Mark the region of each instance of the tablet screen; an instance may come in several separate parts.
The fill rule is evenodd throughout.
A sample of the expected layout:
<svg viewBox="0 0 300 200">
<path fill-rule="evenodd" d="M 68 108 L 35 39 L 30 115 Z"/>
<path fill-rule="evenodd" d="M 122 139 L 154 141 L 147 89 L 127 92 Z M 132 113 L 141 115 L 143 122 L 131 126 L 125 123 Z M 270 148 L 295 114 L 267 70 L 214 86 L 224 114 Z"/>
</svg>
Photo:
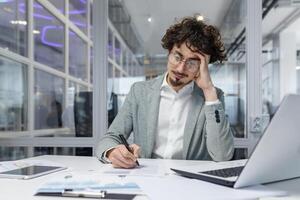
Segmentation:
<svg viewBox="0 0 300 200">
<path fill-rule="evenodd" d="M 60 168 L 62 167 L 52 166 L 29 166 L 27 167 L 26 167 L 9 171 L 1 172 L 0 175 L 2 174 L 13 175 L 22 175 L 27 176 L 34 175 L 38 174 L 55 170 Z"/>
</svg>

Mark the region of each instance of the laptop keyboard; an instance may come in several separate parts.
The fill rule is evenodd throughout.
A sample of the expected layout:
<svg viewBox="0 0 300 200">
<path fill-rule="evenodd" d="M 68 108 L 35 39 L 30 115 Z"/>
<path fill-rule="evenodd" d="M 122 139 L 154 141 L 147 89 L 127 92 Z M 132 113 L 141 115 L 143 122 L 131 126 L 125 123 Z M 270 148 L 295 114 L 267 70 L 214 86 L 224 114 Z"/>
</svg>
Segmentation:
<svg viewBox="0 0 300 200">
<path fill-rule="evenodd" d="M 239 176 L 241 172 L 244 167 L 245 166 L 241 166 L 239 167 L 227 168 L 215 170 L 207 171 L 203 172 L 199 172 L 199 173 L 203 173 L 205 174 L 217 176 L 226 178 L 229 177 Z"/>
</svg>

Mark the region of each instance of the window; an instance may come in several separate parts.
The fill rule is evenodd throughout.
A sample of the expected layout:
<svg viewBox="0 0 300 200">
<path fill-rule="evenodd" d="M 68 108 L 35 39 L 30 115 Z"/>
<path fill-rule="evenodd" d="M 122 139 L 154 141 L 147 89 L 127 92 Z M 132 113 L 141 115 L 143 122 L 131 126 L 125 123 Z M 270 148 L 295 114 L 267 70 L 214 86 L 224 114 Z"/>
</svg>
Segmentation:
<svg viewBox="0 0 300 200">
<path fill-rule="evenodd" d="M 8 1 L 0 1 L 0 8 L 1 12 L 0 17 L 0 47 L 13 52 L 19 54 L 23 56 L 27 56 L 27 24 L 28 24 L 26 15 L 27 5 L 27 1 L 23 0 L 12 0 Z"/>
<path fill-rule="evenodd" d="M 22 64 L 6 58 L 0 56 L 0 132 L 4 131 L 23 131 L 27 130 L 27 120 L 28 122 L 27 113 L 28 108 L 27 103 L 27 87 L 28 89 L 27 80 L 26 65 Z"/>
<path fill-rule="evenodd" d="M 69 33 L 69 64 L 69 71 L 70 75 L 74 76 L 82 80 L 87 81 L 87 44 L 78 35 L 71 31 Z"/>
<path fill-rule="evenodd" d="M 88 1 L 86 0 L 69 0 L 69 18 L 72 23 L 76 25 L 79 29 L 85 33 L 87 33 L 87 5 Z"/>
<path fill-rule="evenodd" d="M 34 55 L 35 61 L 43 64 L 60 71 L 65 71 L 64 64 L 64 58 L 65 54 L 64 50 L 65 46 L 64 35 L 65 29 L 63 23 L 61 22 L 48 11 L 43 6 L 36 2 L 34 4 L 34 33 L 33 31 L 34 37 Z"/>
<path fill-rule="evenodd" d="M 0 48 L 0 137 L 14 141 L 17 136 L 19 141 L 24 139 L 25 147 L 0 147 L 0 157 L 6 160 L 21 158 L 48 153 L 68 155 L 92 155 L 92 149 L 95 144 L 89 140 L 83 138 L 72 140 L 65 137 L 92 137 L 92 87 L 92 78 L 93 72 L 92 67 L 92 49 L 93 43 L 87 30 L 91 29 L 91 19 L 87 19 L 87 16 L 91 17 L 90 7 L 92 2 L 88 0 L 69 1 L 69 20 L 65 15 L 65 1 L 56 0 L 40 1 L 8 0 L 10 1 L 0 1 Z M 37 137 L 43 137 L 44 144 L 37 143 Z M 32 54 L 27 51 L 28 46 L 34 47 Z M 29 5 L 33 13 L 27 13 Z M 60 147 L 52 146 L 59 143 Z M 32 140 L 27 140 L 29 135 Z M 71 148 L 64 146 L 73 146 Z"/>
</svg>

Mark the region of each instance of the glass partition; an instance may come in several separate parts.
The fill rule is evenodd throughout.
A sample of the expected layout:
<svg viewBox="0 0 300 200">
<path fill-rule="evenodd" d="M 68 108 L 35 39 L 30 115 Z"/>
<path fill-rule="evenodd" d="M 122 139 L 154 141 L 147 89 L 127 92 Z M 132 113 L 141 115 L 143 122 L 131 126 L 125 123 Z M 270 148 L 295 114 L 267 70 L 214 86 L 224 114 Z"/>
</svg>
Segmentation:
<svg viewBox="0 0 300 200">
<path fill-rule="evenodd" d="M 65 95 L 64 89 L 65 87 L 63 79 L 54 75 L 38 70 L 35 70 L 35 81 L 34 88 L 35 88 L 34 92 L 35 96 L 34 95 L 35 103 L 35 116 L 34 125 L 35 129 L 44 129 L 61 128 L 63 127 L 62 120 L 62 114 L 64 111 L 65 106 L 64 98 L 65 100 L 64 93 Z"/>
<path fill-rule="evenodd" d="M 55 17 L 45 8 L 40 4 L 34 1 L 34 14 L 33 12 L 34 20 L 34 59 L 38 62 L 60 71 L 65 71 L 64 62 L 64 58 L 65 54 L 64 50 L 65 46 L 65 41 L 64 37 L 65 29 L 63 23 Z"/>
<path fill-rule="evenodd" d="M 269 11 L 265 13 L 262 24 L 262 39 L 263 43 L 262 54 L 263 59 L 262 68 L 262 96 L 263 100 L 262 111 L 264 116 L 267 116 L 265 121 L 269 119 L 271 120 L 285 95 L 290 94 L 300 94 L 300 26 L 299 28 L 300 18 L 296 4 L 280 1 L 275 5 L 266 3 L 262 6 Z M 274 16 L 278 17 L 274 21 Z"/>
<path fill-rule="evenodd" d="M 80 79 L 84 81 L 87 81 L 87 58 L 88 60 L 87 53 L 87 43 L 82 39 L 75 33 L 71 31 L 69 33 L 69 74 Z"/>
<path fill-rule="evenodd" d="M 74 24 L 81 30 L 85 33 L 87 32 L 87 6 L 88 0 L 69 0 L 69 17 L 70 21 Z"/>
<path fill-rule="evenodd" d="M 28 100 L 27 93 L 28 89 L 26 68 L 27 66 L 21 63 L 8 59 L 4 57 L 0 56 L 0 137 L 2 132 L 9 132 L 16 131 L 18 132 L 27 130 L 27 126 L 28 118 L 27 114 L 28 112 L 28 106 L 27 104 Z"/>
<path fill-rule="evenodd" d="M 10 0 L 8 1 L 0 1 L 0 11 L 1 9 L 0 16 L 0 48 L 8 50 L 23 56 L 27 56 L 28 52 L 27 47 L 28 47 L 27 40 L 27 24 L 28 24 L 26 12 L 27 8 L 27 1 L 23 0 Z"/>
<path fill-rule="evenodd" d="M 236 138 L 247 138 L 246 127 L 246 107 L 247 103 L 246 94 L 246 61 L 247 53 L 245 49 L 246 33 L 246 0 L 233 0 L 230 5 L 228 12 L 224 19 L 220 29 L 225 45 L 228 59 L 224 65 L 210 65 L 210 71 L 215 85 L 224 91 L 225 99 L 225 110 L 229 120 L 233 133 Z"/>
</svg>

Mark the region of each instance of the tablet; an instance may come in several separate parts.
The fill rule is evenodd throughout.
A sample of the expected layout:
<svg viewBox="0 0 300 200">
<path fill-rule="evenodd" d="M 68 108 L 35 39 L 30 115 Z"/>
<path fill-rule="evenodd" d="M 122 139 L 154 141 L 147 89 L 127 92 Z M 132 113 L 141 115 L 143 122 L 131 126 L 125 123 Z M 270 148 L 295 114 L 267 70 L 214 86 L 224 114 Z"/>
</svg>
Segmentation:
<svg viewBox="0 0 300 200">
<path fill-rule="evenodd" d="M 28 166 L 21 168 L 8 171 L 0 172 L 0 178 L 6 178 L 25 179 L 29 179 L 44 175 L 66 169 L 66 167 L 56 166 L 49 166 L 31 165 L 33 166 Z"/>
</svg>

